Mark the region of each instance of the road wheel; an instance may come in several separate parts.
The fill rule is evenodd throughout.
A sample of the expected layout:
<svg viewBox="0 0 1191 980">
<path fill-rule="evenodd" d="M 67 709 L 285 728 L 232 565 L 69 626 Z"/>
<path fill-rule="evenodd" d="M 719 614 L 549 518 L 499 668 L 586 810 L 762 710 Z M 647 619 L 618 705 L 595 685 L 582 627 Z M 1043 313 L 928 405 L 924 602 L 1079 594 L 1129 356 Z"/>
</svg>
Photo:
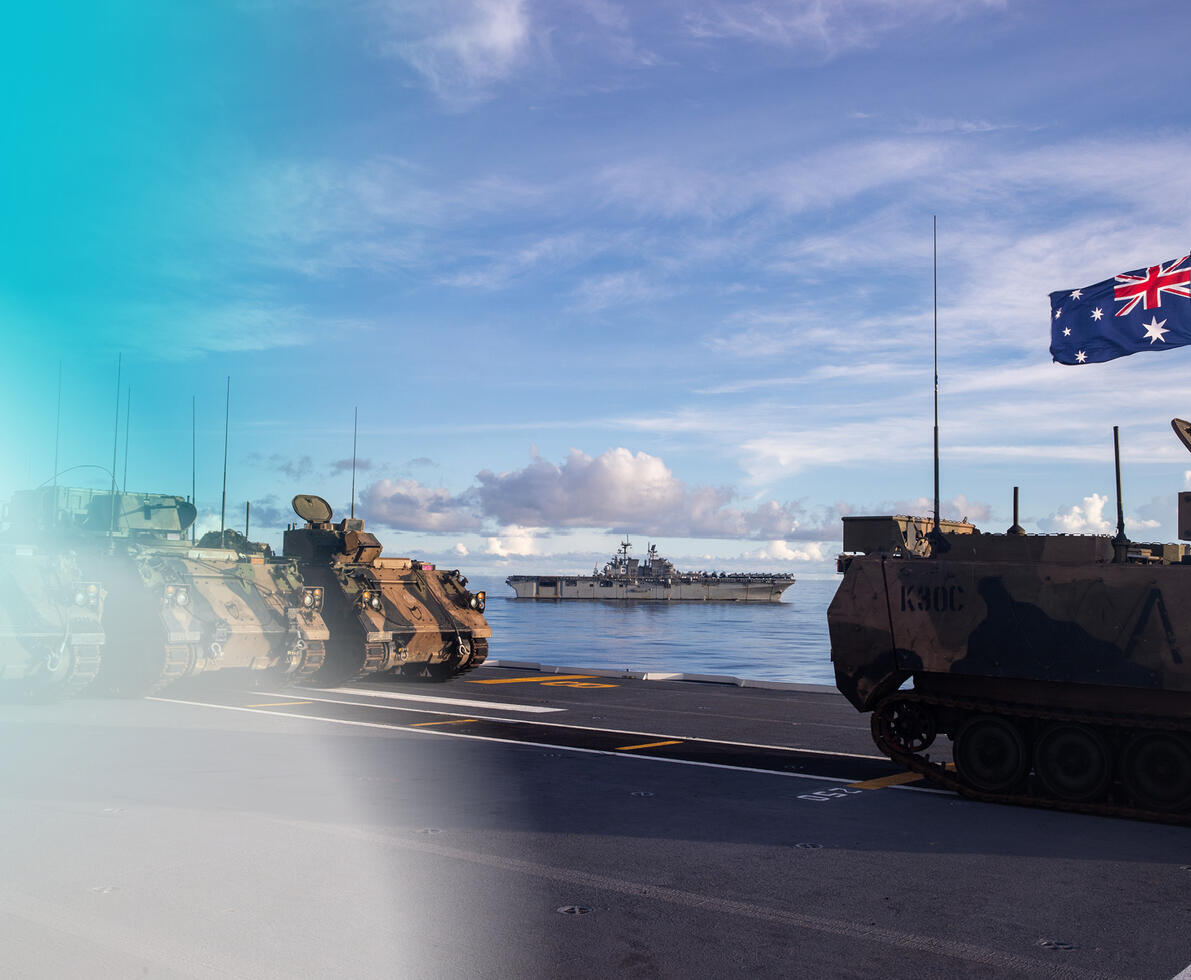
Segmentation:
<svg viewBox="0 0 1191 980">
<path fill-rule="evenodd" d="M 932 744 L 937 734 L 937 725 L 933 709 L 930 705 L 903 698 L 895 698 L 882 704 L 873 715 L 873 730 L 879 744 L 882 738 L 904 752 L 915 754 L 922 752 Z"/>
<path fill-rule="evenodd" d="M 981 715 L 966 722 L 957 734 L 954 747 L 954 760 L 958 774 L 976 789 L 993 794 L 1010 790 L 1022 781 L 1027 771 L 1028 761 L 1025 741 L 1017 725 L 1006 718 L 990 715 Z"/>
<path fill-rule="evenodd" d="M 1146 809 L 1168 812 L 1186 810 L 1191 804 L 1191 750 L 1186 739 L 1173 733 L 1152 732 L 1136 736 L 1126 750 L 1123 761 L 1123 775 L 1126 786 L 1135 803 Z"/>
<path fill-rule="evenodd" d="M 1057 723 L 1048 727 L 1037 740 L 1034 751 L 1034 767 L 1040 782 L 1049 794 L 1059 799 L 1075 802 L 1085 802 L 1103 797 L 1112 778 L 1112 757 L 1108 744 L 1099 732 L 1085 726 L 1066 723 Z"/>
</svg>

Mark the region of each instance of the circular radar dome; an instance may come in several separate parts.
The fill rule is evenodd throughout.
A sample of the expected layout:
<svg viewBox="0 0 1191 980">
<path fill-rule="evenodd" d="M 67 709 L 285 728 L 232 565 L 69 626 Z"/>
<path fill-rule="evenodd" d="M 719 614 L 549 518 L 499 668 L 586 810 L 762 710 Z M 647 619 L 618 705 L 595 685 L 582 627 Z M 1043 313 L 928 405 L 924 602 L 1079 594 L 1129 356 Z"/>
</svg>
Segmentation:
<svg viewBox="0 0 1191 980">
<path fill-rule="evenodd" d="M 321 497 L 310 494 L 298 494 L 292 500 L 293 511 L 303 520 L 309 523 L 322 523 L 329 522 L 333 513 L 331 506 Z"/>
</svg>

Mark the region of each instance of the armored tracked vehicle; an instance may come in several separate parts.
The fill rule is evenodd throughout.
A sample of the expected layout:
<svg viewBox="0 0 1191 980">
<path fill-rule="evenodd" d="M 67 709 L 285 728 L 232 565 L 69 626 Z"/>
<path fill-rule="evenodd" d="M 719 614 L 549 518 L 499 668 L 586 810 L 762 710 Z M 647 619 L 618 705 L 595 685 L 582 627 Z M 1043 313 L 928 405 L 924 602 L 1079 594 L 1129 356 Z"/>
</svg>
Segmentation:
<svg viewBox="0 0 1191 980">
<path fill-rule="evenodd" d="M 8 540 L 0 543 L 0 696 L 51 698 L 72 696 L 84 692 L 98 675 L 105 638 L 102 625 L 104 593 L 99 582 L 83 580 L 73 554 L 45 550 L 43 544 L 18 544 Z M 26 537 L 17 531 L 15 538 Z"/>
<path fill-rule="evenodd" d="M 906 516 L 843 518 L 842 581 L 827 613 L 837 687 L 860 712 L 871 712 L 874 741 L 887 756 L 939 784 L 976 798 L 1191 824 L 1191 558 L 1186 544 L 1136 544 L 1119 535 L 1027 535 L 1017 523 L 1015 499 L 1014 525 L 1005 533 L 983 533 L 972 524 Z M 930 753 L 940 735 L 951 739 L 951 764 Z"/>
<path fill-rule="evenodd" d="M 331 684 L 364 675 L 386 673 L 443 681 L 481 664 L 486 658 L 491 630 L 484 618 L 485 592 L 469 592 L 466 579 L 457 571 L 440 571 L 432 565 L 409 558 L 381 558 L 382 546 L 375 536 L 365 530 L 362 519 L 348 518 L 332 525 L 332 509 L 323 498 L 303 493 L 293 498 L 293 507 L 305 526 L 291 526 L 284 534 L 283 554 L 298 561 L 306 585 L 321 589 L 322 611 L 330 631 L 325 662 L 314 677 L 314 683 Z"/>
<path fill-rule="evenodd" d="M 73 547 L 88 574 L 104 582 L 108 593 L 104 609 L 108 652 L 96 683 L 99 692 L 137 696 L 156 691 L 175 680 L 200 673 L 233 669 L 256 672 L 275 684 L 308 678 L 321 665 L 327 632 L 318 609 L 320 591 L 303 586 L 295 562 L 258 555 L 245 556 L 229 549 L 194 547 L 185 537 L 196 516 L 195 507 L 178 496 L 144 493 L 111 493 L 64 488 L 15 495 L 13 509 L 46 522 L 61 545 Z"/>
</svg>

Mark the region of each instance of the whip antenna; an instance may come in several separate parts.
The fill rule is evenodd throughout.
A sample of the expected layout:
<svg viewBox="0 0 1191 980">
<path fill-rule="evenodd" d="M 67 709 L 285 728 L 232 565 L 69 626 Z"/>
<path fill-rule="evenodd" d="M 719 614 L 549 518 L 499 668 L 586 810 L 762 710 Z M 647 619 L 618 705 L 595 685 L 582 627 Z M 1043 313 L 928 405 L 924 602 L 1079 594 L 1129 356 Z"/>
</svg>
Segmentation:
<svg viewBox="0 0 1191 980">
<path fill-rule="evenodd" d="M 933 303 L 934 391 L 933 463 L 934 469 L 934 504 L 933 529 L 929 534 L 932 551 L 941 553 L 948 550 L 949 546 L 941 531 L 940 522 L 940 485 L 939 472 L 940 466 L 938 410 L 939 388 L 938 361 L 938 321 L 937 298 L 937 216 L 932 216 Z"/>
<path fill-rule="evenodd" d="M 934 456 L 934 530 L 937 535 L 940 531 L 940 498 L 938 400 L 939 389 L 938 370 L 938 327 L 937 304 L 937 216 L 932 216 L 933 300 L 934 405 Z"/>
<path fill-rule="evenodd" d="M 227 379 L 227 389 L 225 403 L 225 446 L 223 466 L 223 482 L 221 502 L 220 548 L 225 547 L 225 527 L 226 493 L 227 462 L 228 450 L 228 433 L 230 417 L 230 375 Z"/>
<path fill-rule="evenodd" d="M 192 489 L 191 502 L 196 508 L 196 514 L 197 512 L 196 475 L 196 400 L 194 395 L 192 395 Z M 196 530 L 197 520 L 191 524 L 191 535 L 192 545 L 196 540 Z"/>
</svg>

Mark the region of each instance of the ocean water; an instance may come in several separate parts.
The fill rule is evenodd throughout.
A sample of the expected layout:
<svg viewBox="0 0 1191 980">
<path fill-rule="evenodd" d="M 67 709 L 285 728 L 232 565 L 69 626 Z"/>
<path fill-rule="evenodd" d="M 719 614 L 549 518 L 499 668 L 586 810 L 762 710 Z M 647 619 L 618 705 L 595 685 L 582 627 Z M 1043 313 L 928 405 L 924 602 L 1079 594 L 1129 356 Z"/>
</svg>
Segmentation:
<svg viewBox="0 0 1191 980">
<path fill-rule="evenodd" d="M 470 588 L 488 591 L 486 616 L 493 630 L 489 656 L 493 659 L 528 661 L 551 665 L 731 675 L 744 678 L 810 683 L 835 684 L 830 662 L 826 611 L 839 579 L 799 579 L 785 594 L 782 603 L 694 603 L 515 600 L 503 579 L 471 575 Z"/>
</svg>

